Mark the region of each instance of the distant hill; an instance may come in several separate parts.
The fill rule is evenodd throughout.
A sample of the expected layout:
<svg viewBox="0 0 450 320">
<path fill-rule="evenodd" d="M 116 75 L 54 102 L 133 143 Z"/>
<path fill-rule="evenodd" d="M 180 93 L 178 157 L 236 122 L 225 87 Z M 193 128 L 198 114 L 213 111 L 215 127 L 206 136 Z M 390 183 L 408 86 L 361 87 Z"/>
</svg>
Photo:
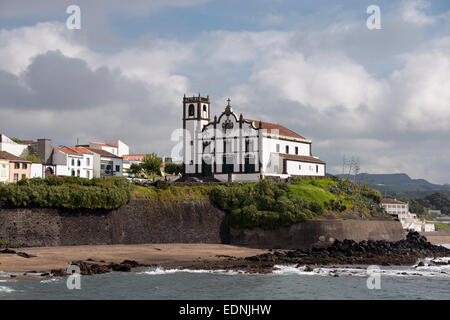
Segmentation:
<svg viewBox="0 0 450 320">
<path fill-rule="evenodd" d="M 383 195 L 392 196 L 405 196 L 410 197 L 425 196 L 437 192 L 441 192 L 450 195 L 450 184 L 440 185 L 431 183 L 424 179 L 411 179 L 408 175 L 403 173 L 393 174 L 374 174 L 362 173 L 357 175 L 357 182 L 363 184 L 367 184 L 371 187 L 380 191 Z M 337 175 L 345 178 L 349 177 L 345 174 L 339 174 Z"/>
</svg>

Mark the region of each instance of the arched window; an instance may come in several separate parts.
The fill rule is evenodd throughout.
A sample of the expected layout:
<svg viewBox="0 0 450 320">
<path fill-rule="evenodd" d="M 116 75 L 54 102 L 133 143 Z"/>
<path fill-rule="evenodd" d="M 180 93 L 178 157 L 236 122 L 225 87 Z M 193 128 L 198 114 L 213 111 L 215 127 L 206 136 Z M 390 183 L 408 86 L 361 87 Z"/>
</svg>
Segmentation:
<svg viewBox="0 0 450 320">
<path fill-rule="evenodd" d="M 189 106 L 188 115 L 191 116 L 189 117 L 194 116 L 194 111 L 195 113 L 194 109 L 195 111 L 195 106 L 192 104 L 190 104 Z"/>
</svg>

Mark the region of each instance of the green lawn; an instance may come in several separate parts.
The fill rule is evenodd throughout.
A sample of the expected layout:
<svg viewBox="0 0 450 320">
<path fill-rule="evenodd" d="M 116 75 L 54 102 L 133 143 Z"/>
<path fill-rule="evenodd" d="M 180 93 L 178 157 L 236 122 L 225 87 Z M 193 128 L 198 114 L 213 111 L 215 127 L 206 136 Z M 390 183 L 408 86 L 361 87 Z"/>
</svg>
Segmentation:
<svg viewBox="0 0 450 320">
<path fill-rule="evenodd" d="M 209 185 L 193 186 L 170 186 L 166 189 L 159 189 L 153 186 L 146 186 L 148 187 L 134 185 L 133 188 L 132 195 L 133 199 L 168 200 L 200 200 L 209 199 L 209 195 L 210 191 L 213 186 Z"/>
<path fill-rule="evenodd" d="M 298 181 L 297 183 L 288 186 L 290 192 L 298 197 L 304 198 L 311 201 L 316 201 L 322 203 L 332 200 L 338 200 L 337 196 L 329 191 L 327 189 L 331 186 L 336 185 L 336 183 L 330 179 L 306 179 Z"/>
</svg>

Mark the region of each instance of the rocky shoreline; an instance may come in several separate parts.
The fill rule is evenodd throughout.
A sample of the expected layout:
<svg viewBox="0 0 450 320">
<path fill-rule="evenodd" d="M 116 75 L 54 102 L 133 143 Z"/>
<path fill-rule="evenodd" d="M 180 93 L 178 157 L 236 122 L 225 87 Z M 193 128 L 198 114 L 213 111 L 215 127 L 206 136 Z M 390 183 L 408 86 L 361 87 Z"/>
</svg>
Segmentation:
<svg viewBox="0 0 450 320">
<path fill-rule="evenodd" d="M 8 249 L 0 250 L 0 271 L 0 278 L 35 278 L 67 276 L 66 268 L 70 265 L 77 265 L 82 275 L 91 275 L 112 272 L 129 272 L 138 268 L 186 269 L 199 270 L 219 270 L 252 273 L 271 273 L 277 269 L 277 265 L 293 265 L 306 270 L 316 267 L 338 265 L 370 265 L 387 266 L 391 265 L 406 266 L 412 266 L 424 258 L 450 257 L 450 249 L 440 246 L 431 244 L 427 239 L 416 232 L 410 232 L 405 239 L 395 242 L 369 240 L 358 242 L 352 240 L 336 241 L 328 247 L 324 247 L 308 249 L 280 250 L 265 250 L 234 246 L 214 244 L 179 244 L 115 245 L 95 246 L 30 248 L 19 251 Z"/>
<path fill-rule="evenodd" d="M 317 266 L 340 265 L 378 265 L 382 266 L 399 265 L 412 265 L 422 258 L 450 257 L 450 249 L 440 246 L 431 244 L 425 237 L 416 232 L 410 232 L 405 239 L 396 242 L 380 241 L 362 241 L 358 243 L 352 240 L 336 241 L 331 245 L 325 248 L 320 248 L 289 250 L 270 250 L 266 253 L 242 258 L 238 258 L 231 256 L 218 255 L 216 261 L 195 261 L 183 263 L 153 264 L 142 264 L 133 260 L 125 260 L 120 263 L 111 263 L 88 261 L 73 261 L 72 264 L 77 265 L 80 269 L 82 275 L 90 275 L 104 273 L 112 271 L 129 272 L 134 268 L 143 267 L 157 267 L 182 269 L 238 271 L 249 273 L 271 273 L 276 269 L 275 265 L 289 265 L 306 266 L 305 270 L 312 269 L 311 265 Z M 44 275 L 63 276 L 67 275 L 66 270 L 58 269 Z"/>
</svg>

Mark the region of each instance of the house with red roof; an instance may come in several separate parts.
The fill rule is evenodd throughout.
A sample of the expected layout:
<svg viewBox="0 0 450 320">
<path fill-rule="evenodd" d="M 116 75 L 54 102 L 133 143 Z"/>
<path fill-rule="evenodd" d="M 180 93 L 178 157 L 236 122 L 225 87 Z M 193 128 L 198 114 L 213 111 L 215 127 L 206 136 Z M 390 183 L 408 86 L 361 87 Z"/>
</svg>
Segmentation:
<svg viewBox="0 0 450 320">
<path fill-rule="evenodd" d="M 91 151 L 84 147 L 59 146 L 54 148 L 52 158 L 52 164 L 56 166 L 58 172 L 55 172 L 56 175 L 65 176 L 74 176 L 86 178 L 91 179 L 94 177 L 94 155 Z"/>
<path fill-rule="evenodd" d="M 326 176 L 326 163 L 312 154 L 312 141 L 285 127 L 275 123 L 245 118 L 242 114 L 238 115 L 234 112 L 229 99 L 224 111 L 217 117 L 211 119 L 209 96 L 205 97 L 199 96 L 183 97 L 183 149 L 184 175 L 210 176 L 222 181 L 228 181 L 231 176 L 232 181 L 254 181 L 266 177 L 277 177 L 284 179 L 294 176 L 321 177 Z"/>
</svg>

